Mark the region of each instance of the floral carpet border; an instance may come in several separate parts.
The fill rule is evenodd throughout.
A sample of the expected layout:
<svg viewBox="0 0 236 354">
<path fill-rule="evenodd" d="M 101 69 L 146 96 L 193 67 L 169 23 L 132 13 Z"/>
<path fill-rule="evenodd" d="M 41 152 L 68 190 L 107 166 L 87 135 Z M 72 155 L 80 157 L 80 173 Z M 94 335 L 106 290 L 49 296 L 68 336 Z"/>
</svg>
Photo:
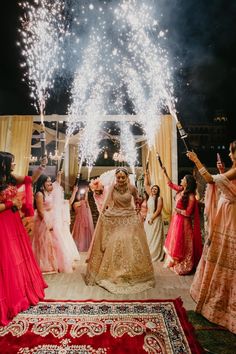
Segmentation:
<svg viewBox="0 0 236 354">
<path fill-rule="evenodd" d="M 20 314 L 7 327 L 0 327 L 0 353 L 34 354 L 61 353 L 65 354 L 116 353 L 173 353 L 186 354 L 203 352 L 194 335 L 194 330 L 187 318 L 186 312 L 182 305 L 182 300 L 178 298 L 173 300 L 158 300 L 112 301 L 106 300 L 96 301 L 92 300 L 78 301 L 64 301 L 50 300 L 44 301 Z M 9 348 L 4 351 L 1 345 L 1 338 L 9 341 Z M 12 345 L 20 339 L 21 343 L 19 347 Z M 135 345 L 135 351 L 129 349 Z M 28 336 L 23 340 L 24 335 Z"/>
</svg>

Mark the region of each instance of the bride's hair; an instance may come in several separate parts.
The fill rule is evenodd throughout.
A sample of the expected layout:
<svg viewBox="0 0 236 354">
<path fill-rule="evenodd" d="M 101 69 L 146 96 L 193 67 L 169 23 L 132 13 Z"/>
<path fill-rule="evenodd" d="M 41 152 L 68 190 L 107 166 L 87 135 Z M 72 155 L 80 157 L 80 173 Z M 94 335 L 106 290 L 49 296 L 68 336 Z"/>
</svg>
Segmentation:
<svg viewBox="0 0 236 354">
<path fill-rule="evenodd" d="M 127 168 L 123 167 L 118 167 L 115 172 L 115 174 L 118 174 L 120 172 L 124 172 L 128 177 L 129 173 L 128 171 Z"/>
</svg>

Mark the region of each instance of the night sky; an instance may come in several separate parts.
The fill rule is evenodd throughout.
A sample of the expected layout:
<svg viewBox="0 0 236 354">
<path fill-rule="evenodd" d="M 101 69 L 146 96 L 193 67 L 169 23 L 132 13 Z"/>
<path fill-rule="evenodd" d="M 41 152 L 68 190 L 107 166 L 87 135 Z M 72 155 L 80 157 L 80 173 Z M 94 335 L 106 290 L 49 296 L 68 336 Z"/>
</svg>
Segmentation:
<svg viewBox="0 0 236 354">
<path fill-rule="evenodd" d="M 169 54 L 172 63 L 175 68 L 174 84 L 175 88 L 175 95 L 178 99 L 177 105 L 178 115 L 185 125 L 189 122 L 207 122 L 217 115 L 227 116 L 232 128 L 236 115 L 236 92 L 235 88 L 236 72 L 236 0 L 149 0 L 160 8 L 163 14 L 161 26 L 168 29 L 168 38 L 167 42 Z M 0 66 L 0 115 L 9 114 L 37 114 L 29 98 L 29 89 L 25 83 L 21 81 L 23 76 L 20 66 L 20 53 L 15 41 L 20 40 L 17 31 L 19 25 L 19 10 L 16 0 L 7 0 L 1 5 L 0 20 L 1 45 Z M 68 78 L 67 85 L 63 85 L 54 91 L 47 105 L 46 113 L 67 114 L 68 94 L 70 78 Z M 117 3 L 117 1 L 108 1 L 108 3 Z M 236 134 L 231 130 L 232 137 Z"/>
</svg>

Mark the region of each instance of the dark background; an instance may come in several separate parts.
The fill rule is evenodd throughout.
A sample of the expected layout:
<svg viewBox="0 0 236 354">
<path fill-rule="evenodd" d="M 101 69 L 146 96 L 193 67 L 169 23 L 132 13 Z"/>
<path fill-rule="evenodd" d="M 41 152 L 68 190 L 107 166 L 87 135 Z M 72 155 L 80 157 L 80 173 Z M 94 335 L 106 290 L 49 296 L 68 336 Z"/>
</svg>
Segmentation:
<svg viewBox="0 0 236 354">
<path fill-rule="evenodd" d="M 235 129 L 236 105 L 236 92 L 235 88 L 236 74 L 236 1 L 210 0 L 150 0 L 155 6 L 159 6 L 162 10 L 162 28 L 168 28 L 168 37 L 167 44 L 172 63 L 175 67 L 174 83 L 175 87 L 175 95 L 178 99 L 177 106 L 179 118 L 186 128 L 191 124 L 211 123 L 216 116 L 227 116 L 227 140 L 229 141 L 236 138 Z M 19 20 L 19 8 L 16 1 L 8 0 L 1 5 L 0 22 L 0 41 L 1 45 L 0 66 L 0 115 L 9 114 L 37 114 L 29 97 L 29 89 L 22 79 L 23 75 L 20 65 L 22 61 L 16 41 L 20 39 L 17 31 L 20 25 Z M 68 96 L 69 87 L 65 86 L 53 93 L 47 104 L 46 114 L 66 114 L 69 101 Z M 118 1 L 107 1 L 107 3 L 115 3 Z M 68 77 L 68 86 L 71 81 Z"/>
</svg>

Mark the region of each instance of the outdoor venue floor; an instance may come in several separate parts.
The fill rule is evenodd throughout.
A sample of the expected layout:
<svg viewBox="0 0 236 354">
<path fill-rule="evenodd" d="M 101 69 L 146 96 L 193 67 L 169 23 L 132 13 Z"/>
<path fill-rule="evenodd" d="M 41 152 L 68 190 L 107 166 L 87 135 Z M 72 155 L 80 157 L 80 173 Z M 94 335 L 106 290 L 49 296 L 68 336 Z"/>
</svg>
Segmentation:
<svg viewBox="0 0 236 354">
<path fill-rule="evenodd" d="M 179 276 L 170 270 L 163 268 L 163 262 L 155 262 L 154 266 L 156 283 L 155 288 L 137 294 L 123 295 L 118 295 L 112 294 L 105 290 L 97 286 L 86 286 L 84 282 L 83 275 L 86 269 L 86 265 L 85 261 L 86 257 L 86 253 L 81 253 L 81 260 L 77 263 L 75 271 L 70 274 L 62 273 L 56 274 L 44 275 L 46 281 L 48 285 L 48 289 L 46 289 L 46 299 L 71 300 L 84 300 L 88 299 L 99 300 L 134 300 L 157 299 L 174 299 L 180 297 L 182 298 L 183 304 L 186 310 L 194 310 L 194 303 L 189 294 L 189 289 L 194 275 L 183 276 Z"/>
</svg>

